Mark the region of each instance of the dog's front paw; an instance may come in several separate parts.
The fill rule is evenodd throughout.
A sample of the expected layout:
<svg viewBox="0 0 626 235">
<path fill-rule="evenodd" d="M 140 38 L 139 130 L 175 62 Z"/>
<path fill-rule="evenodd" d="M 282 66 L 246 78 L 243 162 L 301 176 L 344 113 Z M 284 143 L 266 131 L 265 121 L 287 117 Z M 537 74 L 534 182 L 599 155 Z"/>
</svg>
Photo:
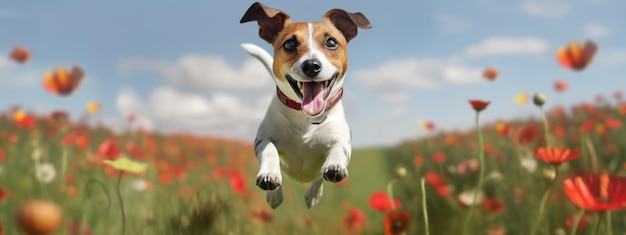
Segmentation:
<svg viewBox="0 0 626 235">
<path fill-rule="evenodd" d="M 342 166 L 338 165 L 331 165 L 324 168 L 323 175 L 324 179 L 327 181 L 336 183 L 339 182 L 348 176 L 348 172 L 346 168 Z"/>
<path fill-rule="evenodd" d="M 281 186 L 282 180 L 281 176 L 280 174 L 268 173 L 259 173 L 256 178 L 256 185 L 262 189 L 267 191 L 271 191 L 275 190 Z"/>
</svg>

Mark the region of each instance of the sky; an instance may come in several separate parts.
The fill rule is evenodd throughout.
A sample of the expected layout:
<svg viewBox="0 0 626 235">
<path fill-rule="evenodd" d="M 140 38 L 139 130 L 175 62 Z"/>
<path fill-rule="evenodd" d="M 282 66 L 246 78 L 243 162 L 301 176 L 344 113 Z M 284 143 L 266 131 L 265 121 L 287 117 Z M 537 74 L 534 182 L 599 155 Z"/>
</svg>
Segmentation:
<svg viewBox="0 0 626 235">
<path fill-rule="evenodd" d="M 515 96 L 522 92 L 531 95 L 539 91 L 548 97 L 547 106 L 591 101 L 598 95 L 609 96 L 626 86 L 626 13 L 626 2 L 614 0 L 528 0 L 506 1 L 487 0 L 395 1 L 364 1 L 266 1 L 265 5 L 282 10 L 291 16 L 292 21 L 320 21 L 326 11 L 339 7 L 349 12 L 362 12 L 372 24 L 372 29 L 361 30 L 348 46 L 349 65 L 344 86 L 343 102 L 347 120 L 352 129 L 354 147 L 391 145 L 427 134 L 419 128 L 423 121 L 433 121 L 439 130 L 459 130 L 471 128 L 474 122 L 474 112 L 469 105 L 468 99 L 491 100 L 489 107 L 481 113 L 481 119 L 485 122 L 537 115 L 538 110 L 530 104 L 520 106 L 515 103 Z M 103 108 L 91 121 L 117 129 L 128 128 L 123 118 L 132 113 L 138 117 L 132 127 L 168 133 L 179 132 L 252 141 L 275 91 L 273 80 L 259 62 L 248 55 L 241 47 L 240 43 L 254 43 L 272 52 L 271 46 L 258 37 L 258 26 L 253 22 L 242 24 L 238 23 L 252 1 L 168 1 L 60 0 L 56 1 L 1 1 L 0 6 L 0 55 L 8 55 L 16 45 L 28 48 L 33 56 L 26 64 L 16 64 L 6 56 L 0 56 L 0 111 L 16 105 L 32 113 L 45 114 L 55 110 L 67 110 L 75 120 L 82 115 L 88 102 L 99 101 Z M 46 92 L 40 83 L 44 73 L 60 66 L 70 67 L 80 65 L 87 73 L 78 90 L 69 96 L 62 97 Z M 554 58 L 556 50 L 572 41 L 584 42 L 593 39 L 600 47 L 591 65 L 581 73 L 560 67 Z M 482 71 L 489 66 L 501 72 L 496 81 L 482 79 Z M 553 84 L 558 80 L 566 80 L 571 87 L 561 94 L 554 91 Z"/>
</svg>

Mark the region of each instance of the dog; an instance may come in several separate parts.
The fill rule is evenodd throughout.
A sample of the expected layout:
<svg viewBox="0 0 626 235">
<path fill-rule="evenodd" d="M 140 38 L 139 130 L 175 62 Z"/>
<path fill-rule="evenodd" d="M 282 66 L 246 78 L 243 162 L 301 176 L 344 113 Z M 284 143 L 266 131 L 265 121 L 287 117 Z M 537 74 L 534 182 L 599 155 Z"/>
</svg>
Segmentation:
<svg viewBox="0 0 626 235">
<path fill-rule="evenodd" d="M 273 77 L 276 84 L 276 93 L 258 130 L 254 143 L 254 150 L 260 167 L 256 178 L 256 185 L 266 191 L 266 199 L 271 208 L 275 209 L 283 202 L 282 181 L 282 172 L 297 181 L 304 183 L 312 182 L 305 193 L 305 201 L 308 209 L 318 203 L 323 193 L 323 180 L 338 183 L 349 175 L 347 168 L 351 155 L 351 133 L 345 117 L 341 100 L 343 92 L 343 83 L 348 63 L 346 51 L 347 43 L 357 35 L 357 28 L 369 29 L 372 25 L 362 13 L 349 13 L 341 9 L 333 9 L 324 14 L 322 22 L 293 22 L 287 13 L 256 2 L 252 4 L 241 19 L 240 23 L 255 21 L 259 24 L 259 36 L 274 47 L 274 57 L 265 50 L 253 44 L 241 44 L 248 53 L 260 60 Z"/>
</svg>

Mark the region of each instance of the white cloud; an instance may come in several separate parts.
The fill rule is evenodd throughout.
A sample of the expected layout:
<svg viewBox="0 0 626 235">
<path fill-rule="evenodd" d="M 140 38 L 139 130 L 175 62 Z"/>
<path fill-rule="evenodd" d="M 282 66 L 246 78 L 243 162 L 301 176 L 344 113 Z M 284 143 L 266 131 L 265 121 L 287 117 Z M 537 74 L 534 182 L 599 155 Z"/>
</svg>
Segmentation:
<svg viewBox="0 0 626 235">
<path fill-rule="evenodd" d="M 626 64 L 626 49 L 622 48 L 620 49 L 616 49 L 610 50 L 600 56 L 599 60 L 605 63 L 610 64 Z"/>
<path fill-rule="evenodd" d="M 374 91 L 379 99 L 390 102 L 397 102 L 409 100 L 411 90 L 416 89 L 433 88 L 448 84 L 465 83 L 469 83 L 481 81 L 481 69 L 469 67 L 460 60 L 456 59 L 449 59 L 445 60 L 437 59 L 406 59 L 402 60 L 394 60 L 375 68 L 358 70 L 353 72 L 352 76 L 366 87 Z"/>
<path fill-rule="evenodd" d="M 441 14 L 437 16 L 437 21 L 442 25 L 444 30 L 449 33 L 460 33 L 465 32 L 471 29 L 471 25 L 465 20 L 456 17 L 451 15 L 443 14 Z"/>
<path fill-rule="evenodd" d="M 200 55 L 185 55 L 175 62 L 168 62 L 152 60 L 132 59 L 123 60 L 118 66 L 118 70 L 123 74 L 129 75 L 131 72 L 140 71 L 155 73 L 166 80 L 170 83 L 178 87 L 193 91 L 203 92 L 228 91 L 252 91 L 267 90 L 272 88 L 274 83 L 266 69 L 262 65 L 261 63 L 253 59 L 246 60 L 241 67 L 237 68 L 229 65 L 220 57 Z"/>
<path fill-rule="evenodd" d="M 551 19 L 560 19 L 565 17 L 570 14 L 573 10 L 573 6 L 570 1 L 562 0 L 528 0 L 521 2 L 519 6 L 518 5 L 519 10 L 531 16 L 535 17 Z"/>
<path fill-rule="evenodd" d="M 485 39 L 478 44 L 467 47 L 464 54 L 468 56 L 475 57 L 498 56 L 502 55 L 539 54 L 544 52 L 548 49 L 549 43 L 543 39 L 531 37 L 520 38 L 512 37 L 493 37 Z"/>
<path fill-rule="evenodd" d="M 601 38 L 605 37 L 609 34 L 609 30 L 606 26 L 599 24 L 593 23 L 589 23 L 591 24 L 586 24 L 583 29 L 584 33 L 589 37 L 596 38 Z"/>
<path fill-rule="evenodd" d="M 260 98 L 247 100 L 241 97 L 218 92 L 209 97 L 203 95 L 182 93 L 170 87 L 163 87 L 153 91 L 148 100 L 142 100 L 131 90 L 127 89 L 123 90 L 118 94 L 117 103 L 118 112 L 125 116 L 132 113 L 138 118 L 139 125 L 144 128 L 167 132 L 182 132 L 206 135 L 218 136 L 243 140 L 253 140 L 258 126 L 272 97 L 273 92 Z"/>
<path fill-rule="evenodd" d="M 27 70 L 23 70 L 19 69 L 19 65 L 6 57 L 0 57 L 0 83 L 4 86 L 10 87 L 19 86 L 27 86 L 35 84 L 42 75 L 43 74 L 31 69 Z"/>
</svg>

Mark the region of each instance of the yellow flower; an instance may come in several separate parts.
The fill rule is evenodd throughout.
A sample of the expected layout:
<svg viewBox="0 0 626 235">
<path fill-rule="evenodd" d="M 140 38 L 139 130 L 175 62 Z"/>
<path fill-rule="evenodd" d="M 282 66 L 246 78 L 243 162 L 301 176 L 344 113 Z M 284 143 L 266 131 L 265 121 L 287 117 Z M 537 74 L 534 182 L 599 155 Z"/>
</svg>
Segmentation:
<svg viewBox="0 0 626 235">
<path fill-rule="evenodd" d="M 515 98 L 515 100 L 516 104 L 521 105 L 523 105 L 527 103 L 529 99 L 529 97 L 527 93 L 521 92 Z"/>
<path fill-rule="evenodd" d="M 92 101 L 88 103 L 86 107 L 86 111 L 89 113 L 94 113 L 98 112 L 101 108 L 101 106 L 99 102 L 95 101 Z"/>
<path fill-rule="evenodd" d="M 112 167 L 116 169 L 138 174 L 141 173 L 145 172 L 147 168 L 147 164 L 139 162 L 133 161 L 126 157 L 122 157 L 113 161 L 109 160 L 103 160 L 103 163 Z"/>
</svg>

